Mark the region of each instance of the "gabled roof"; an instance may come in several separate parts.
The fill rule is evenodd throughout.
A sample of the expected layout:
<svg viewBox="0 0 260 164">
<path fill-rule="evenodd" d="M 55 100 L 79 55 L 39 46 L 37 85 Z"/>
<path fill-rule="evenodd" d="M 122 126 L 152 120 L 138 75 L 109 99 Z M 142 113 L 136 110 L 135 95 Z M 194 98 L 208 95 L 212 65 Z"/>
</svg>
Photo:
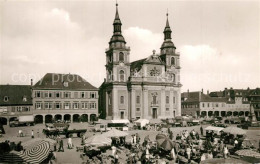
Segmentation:
<svg viewBox="0 0 260 164">
<path fill-rule="evenodd" d="M 256 88 L 256 89 L 251 91 L 249 95 L 250 96 L 260 96 L 260 88 Z"/>
<path fill-rule="evenodd" d="M 32 89 L 53 89 L 72 90 L 99 90 L 84 79 L 80 76 L 75 74 L 62 74 L 48 73 L 32 87 L 34 88 Z M 66 83 L 68 84 L 66 87 Z"/>
<path fill-rule="evenodd" d="M 145 57 L 144 59 L 142 59 L 135 61 L 131 63 L 130 68 L 131 70 L 135 70 L 139 71 L 142 67 L 143 64 L 146 59 Z"/>
<path fill-rule="evenodd" d="M 201 97 L 201 102 L 226 102 L 229 100 L 227 98 L 219 97 L 211 97 L 208 95 L 202 94 Z"/>
<path fill-rule="evenodd" d="M 211 97 L 208 95 L 201 93 L 201 91 L 196 91 L 198 92 L 186 92 L 182 93 L 182 98 L 188 98 L 183 102 L 227 102 L 228 99 L 227 98 L 219 97 L 221 98 L 217 97 Z"/>
<path fill-rule="evenodd" d="M 29 85 L 0 85 L 0 106 L 4 106 L 19 105 L 32 105 L 32 95 L 31 86 Z M 4 98 L 7 97 L 8 101 L 4 101 Z"/>
<path fill-rule="evenodd" d="M 166 64 L 161 60 L 160 56 L 154 54 L 152 55 L 147 58 L 142 59 L 132 62 L 130 68 L 131 70 L 135 70 L 139 71 L 142 68 L 143 64 L 151 64 L 162 65 Z"/>
</svg>

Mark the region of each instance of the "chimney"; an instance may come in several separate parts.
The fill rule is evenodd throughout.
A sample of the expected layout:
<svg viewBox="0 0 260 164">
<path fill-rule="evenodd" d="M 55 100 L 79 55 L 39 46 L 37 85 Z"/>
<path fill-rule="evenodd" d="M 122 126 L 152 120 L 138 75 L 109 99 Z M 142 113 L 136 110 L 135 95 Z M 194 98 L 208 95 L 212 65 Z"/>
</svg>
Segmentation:
<svg viewBox="0 0 260 164">
<path fill-rule="evenodd" d="M 207 95 L 209 95 L 209 90 L 207 90 Z"/>
<path fill-rule="evenodd" d="M 188 94 L 187 94 L 189 98 L 189 88 L 187 91 Z"/>
<path fill-rule="evenodd" d="M 33 79 L 31 79 L 31 86 L 33 86 Z"/>
<path fill-rule="evenodd" d="M 203 94 L 203 89 L 202 87 L 201 93 Z"/>
</svg>

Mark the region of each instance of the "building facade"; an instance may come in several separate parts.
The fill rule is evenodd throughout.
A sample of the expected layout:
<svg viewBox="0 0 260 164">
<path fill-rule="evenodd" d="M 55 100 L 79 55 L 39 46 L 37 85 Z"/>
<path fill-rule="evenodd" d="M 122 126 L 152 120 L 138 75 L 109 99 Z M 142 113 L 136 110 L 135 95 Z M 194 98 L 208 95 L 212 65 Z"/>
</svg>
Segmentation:
<svg viewBox="0 0 260 164">
<path fill-rule="evenodd" d="M 34 110 L 33 114 L 37 123 L 48 123 L 54 120 L 54 121 L 61 120 L 61 121 L 78 122 L 82 121 L 83 122 L 94 121 L 98 116 L 98 89 L 89 83 L 78 75 L 70 74 L 59 74 L 47 73 L 43 78 L 34 85 L 32 89 L 33 105 Z"/>
<path fill-rule="evenodd" d="M 33 106 L 32 99 L 31 94 L 32 96 L 32 86 L 28 85 L 0 85 L 0 123 L 4 125 L 9 125 L 9 122 L 21 115 L 32 115 L 33 111 Z"/>
<path fill-rule="evenodd" d="M 222 117 L 246 117 L 250 115 L 250 106 L 252 106 L 250 102 L 250 95 L 254 94 L 254 90 L 248 89 L 245 90 L 241 89 L 234 89 L 232 88 L 228 89 L 226 87 L 224 91 L 209 92 L 211 93 L 204 94 L 203 91 L 193 92 L 186 92 L 182 93 L 182 114 L 185 115 L 192 115 L 196 117 L 211 117 L 215 116 Z"/>
<path fill-rule="evenodd" d="M 106 79 L 100 87 L 100 103 L 99 101 L 101 118 L 112 119 L 129 119 L 144 118 L 148 119 L 157 118 L 170 118 L 181 115 L 181 95 L 180 88 L 181 90 L 180 75 L 180 54 L 176 52 L 176 48 L 171 39 L 171 33 L 172 33 L 167 16 L 166 26 L 164 30 L 164 41 L 160 49 L 162 49 L 158 55 L 154 50 L 147 58 L 132 62 L 130 62 L 130 47 L 126 47 L 126 42 L 122 34 L 121 29 L 122 24 L 118 12 L 118 5 L 116 5 L 116 13 L 113 25 L 114 27 L 113 35 L 110 40 L 109 47 L 106 51 Z"/>
</svg>

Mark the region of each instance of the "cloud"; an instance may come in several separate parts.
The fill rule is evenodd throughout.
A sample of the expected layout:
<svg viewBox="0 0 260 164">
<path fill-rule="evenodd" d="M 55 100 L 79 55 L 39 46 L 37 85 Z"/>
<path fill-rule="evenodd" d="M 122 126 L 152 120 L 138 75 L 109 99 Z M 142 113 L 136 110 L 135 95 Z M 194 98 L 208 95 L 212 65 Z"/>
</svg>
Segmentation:
<svg viewBox="0 0 260 164">
<path fill-rule="evenodd" d="M 160 53 L 159 49 L 161 45 L 163 42 L 163 34 L 155 33 L 147 29 L 142 28 L 138 27 L 130 27 L 123 31 L 123 34 L 127 43 L 128 47 L 129 45 L 131 49 L 130 55 L 131 61 L 134 61 L 143 58 L 145 58 L 151 55 L 153 50 L 158 50 L 155 52 Z"/>
<path fill-rule="evenodd" d="M 250 59 L 245 56 L 239 56 L 229 53 L 225 51 L 221 51 L 209 45 L 185 45 L 180 47 L 181 57 L 180 55 L 181 63 L 181 81 L 183 84 L 183 89 L 186 90 L 189 88 L 202 88 L 208 86 L 217 90 L 222 89 L 226 87 L 247 86 L 248 83 L 250 83 L 250 79 L 257 77 L 257 74 L 259 74 L 259 70 L 254 66 L 247 65 L 244 61 L 251 61 L 248 63 L 254 63 L 254 60 L 258 60 L 253 58 Z"/>
<path fill-rule="evenodd" d="M 10 15 L 9 19 L 4 19 L 4 23 L 5 27 L 11 27 L 8 25 L 12 24 L 12 28 L 4 28 L 2 33 L 4 34 L 1 40 L 2 44 L 1 51 L 1 70 L 6 70 L 1 72 L 1 83 L 22 84 L 30 84 L 30 79 L 19 81 L 17 77 L 14 82 L 12 75 L 21 74 L 19 75 L 28 77 L 34 74 L 37 79 L 34 79 L 35 82 L 47 72 L 64 73 L 75 73 L 81 75 L 94 85 L 98 87 L 105 76 L 105 57 L 104 48 L 105 41 L 101 38 L 87 35 L 85 30 L 78 23 L 71 20 L 69 11 L 59 8 L 42 8 L 38 7 L 38 9 L 30 9 L 23 12 L 19 17 L 24 20 L 24 23 L 20 23 L 15 16 L 17 15 Z"/>
</svg>

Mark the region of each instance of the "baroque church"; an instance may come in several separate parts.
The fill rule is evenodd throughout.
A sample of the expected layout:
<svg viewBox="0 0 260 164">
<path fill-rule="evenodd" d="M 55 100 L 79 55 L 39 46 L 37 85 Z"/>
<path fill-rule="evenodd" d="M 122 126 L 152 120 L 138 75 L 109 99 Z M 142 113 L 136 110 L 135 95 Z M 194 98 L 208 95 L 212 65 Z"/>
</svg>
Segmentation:
<svg viewBox="0 0 260 164">
<path fill-rule="evenodd" d="M 167 15 L 166 25 L 164 29 L 164 40 L 161 46 L 159 55 L 154 50 L 151 55 L 146 58 L 136 61 L 130 62 L 130 47 L 127 47 L 125 39 L 122 34 L 121 28 L 122 24 L 118 12 L 118 4 L 116 4 L 116 12 L 113 24 L 113 34 L 109 42 L 109 47 L 106 51 L 106 78 L 100 87 L 99 96 L 100 100 L 99 102 L 100 118 L 116 120 L 117 119 L 136 119 L 140 118 L 145 119 L 157 119 L 173 118 L 181 115 L 181 93 L 180 72 L 180 54 L 176 52 L 176 48 L 171 39 L 171 30 L 168 19 L 168 12 Z"/>
</svg>

